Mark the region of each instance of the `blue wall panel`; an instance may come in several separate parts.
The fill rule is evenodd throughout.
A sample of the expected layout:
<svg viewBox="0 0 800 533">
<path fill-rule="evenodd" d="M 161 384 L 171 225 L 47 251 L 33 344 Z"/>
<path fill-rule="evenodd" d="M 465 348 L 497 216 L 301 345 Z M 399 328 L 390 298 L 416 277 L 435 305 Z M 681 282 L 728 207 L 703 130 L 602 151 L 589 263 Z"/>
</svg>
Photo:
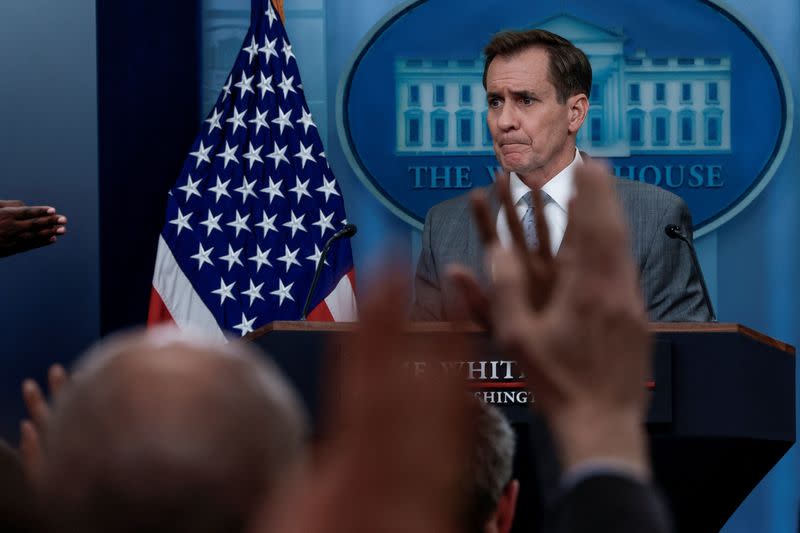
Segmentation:
<svg viewBox="0 0 800 533">
<path fill-rule="evenodd" d="M 18 388 L 22 378 L 28 375 L 43 377 L 50 362 L 70 360 L 99 336 L 99 286 L 96 57 L 94 1 L 4 0 L 0 5 L 0 183 L 0 198 L 21 200 L 34 205 L 52 205 L 69 217 L 67 234 L 54 245 L 17 256 L 0 259 L 0 414 L 20 413 L 23 407 Z M 17 430 L 14 418 L 0 415 L 0 436 L 15 439 Z"/>
</svg>

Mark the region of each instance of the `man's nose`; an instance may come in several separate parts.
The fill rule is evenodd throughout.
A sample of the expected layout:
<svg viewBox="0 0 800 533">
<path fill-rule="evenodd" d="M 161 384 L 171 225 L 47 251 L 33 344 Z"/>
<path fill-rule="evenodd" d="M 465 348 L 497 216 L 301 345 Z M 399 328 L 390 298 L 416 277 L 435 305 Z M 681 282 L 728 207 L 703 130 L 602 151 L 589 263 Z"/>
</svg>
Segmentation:
<svg viewBox="0 0 800 533">
<path fill-rule="evenodd" d="M 515 111 L 511 105 L 504 105 L 502 108 L 498 117 L 498 126 L 501 130 L 506 131 L 518 128 L 518 120 L 517 115 Z"/>
</svg>

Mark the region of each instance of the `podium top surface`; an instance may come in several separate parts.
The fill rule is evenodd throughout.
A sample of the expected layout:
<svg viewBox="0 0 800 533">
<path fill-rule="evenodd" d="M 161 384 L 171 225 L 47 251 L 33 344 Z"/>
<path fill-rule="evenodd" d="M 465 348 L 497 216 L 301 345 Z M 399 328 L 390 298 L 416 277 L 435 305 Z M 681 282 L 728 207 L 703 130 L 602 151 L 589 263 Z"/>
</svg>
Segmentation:
<svg viewBox="0 0 800 533">
<path fill-rule="evenodd" d="M 794 346 L 742 325 L 734 323 L 699 322 L 651 322 L 649 328 L 652 333 L 737 334 L 794 356 L 796 351 Z M 355 331 L 357 322 L 322 322 L 300 321 L 274 321 L 245 336 L 245 340 L 251 340 L 272 332 L 285 331 L 346 332 Z M 473 323 L 433 322 L 413 322 L 408 324 L 408 331 L 412 333 L 433 333 L 451 331 L 467 333 L 478 333 L 485 332 L 485 328 Z"/>
</svg>

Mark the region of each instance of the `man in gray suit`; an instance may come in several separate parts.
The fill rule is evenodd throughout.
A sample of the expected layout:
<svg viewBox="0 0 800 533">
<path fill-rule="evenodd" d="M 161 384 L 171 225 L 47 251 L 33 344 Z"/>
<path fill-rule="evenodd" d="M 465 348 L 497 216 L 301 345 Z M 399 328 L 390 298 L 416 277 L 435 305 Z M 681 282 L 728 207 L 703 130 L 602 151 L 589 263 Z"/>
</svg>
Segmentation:
<svg viewBox="0 0 800 533">
<path fill-rule="evenodd" d="M 513 208 L 525 227 L 531 247 L 538 246 L 535 228 L 536 217 L 543 216 L 548 228 L 550 250 L 556 255 L 564 235 L 575 168 L 587 157 L 576 149 L 576 135 L 588 115 L 592 75 L 591 67 L 585 54 L 566 39 L 544 30 L 501 32 L 485 48 L 484 84 L 488 102 L 487 122 L 492 135 L 495 154 L 504 171 L 509 173 Z M 650 321 L 709 321 L 711 317 L 687 244 L 665 235 L 665 226 L 677 224 L 691 237 L 691 216 L 685 203 L 677 196 L 660 188 L 639 182 L 617 179 L 617 192 L 631 232 L 632 250 L 641 275 L 641 282 Z M 470 214 L 468 195 L 464 195 L 434 206 L 426 216 L 422 248 L 416 275 L 413 318 L 417 320 L 446 320 L 455 318 L 451 311 L 460 305 L 458 291 L 445 282 L 445 269 L 452 264 L 461 264 L 475 272 L 482 281 L 488 278 L 481 261 L 483 253 L 480 236 Z M 503 208 L 492 184 L 487 191 L 490 210 L 501 241 L 508 245 L 511 239 Z M 543 202 L 540 213 L 535 215 L 531 189 L 541 189 Z"/>
</svg>

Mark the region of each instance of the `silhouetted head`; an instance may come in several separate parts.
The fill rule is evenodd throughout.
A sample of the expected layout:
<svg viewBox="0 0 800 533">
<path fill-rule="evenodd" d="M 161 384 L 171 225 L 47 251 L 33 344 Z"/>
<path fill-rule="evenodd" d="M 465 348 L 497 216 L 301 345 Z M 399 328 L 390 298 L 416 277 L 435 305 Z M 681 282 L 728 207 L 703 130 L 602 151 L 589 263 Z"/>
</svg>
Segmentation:
<svg viewBox="0 0 800 533">
<path fill-rule="evenodd" d="M 47 434 L 47 453 L 41 479 L 43 497 L 59 526 L 69 531 L 230 532 L 242 530 L 252 512 L 273 492 L 302 454 L 306 432 L 306 419 L 297 397 L 276 368 L 252 347 L 238 342 L 222 344 L 171 328 L 160 328 L 142 333 L 126 334 L 101 343 L 80 359 L 71 381 L 56 402 Z"/>
</svg>

